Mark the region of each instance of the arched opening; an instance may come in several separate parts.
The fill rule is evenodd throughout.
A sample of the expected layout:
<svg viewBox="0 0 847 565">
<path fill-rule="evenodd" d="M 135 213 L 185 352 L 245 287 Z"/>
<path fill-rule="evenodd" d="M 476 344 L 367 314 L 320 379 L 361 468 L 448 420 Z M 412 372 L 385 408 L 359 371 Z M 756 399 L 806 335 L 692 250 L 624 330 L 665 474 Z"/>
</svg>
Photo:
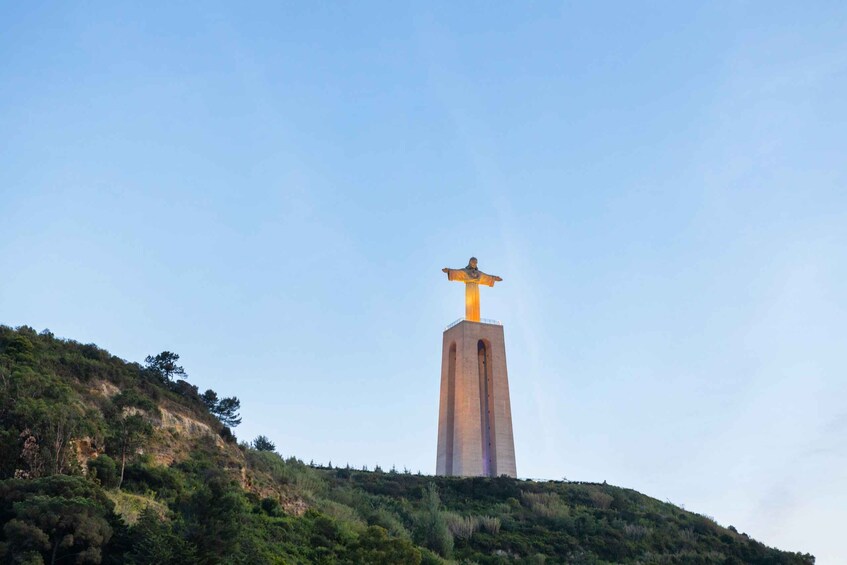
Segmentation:
<svg viewBox="0 0 847 565">
<path fill-rule="evenodd" d="M 448 356 L 447 388 L 446 431 L 446 439 L 445 451 L 446 459 L 445 474 L 449 476 L 453 475 L 454 445 L 455 427 L 455 400 L 456 378 L 456 365 L 457 347 L 455 342 L 450 345 Z"/>
<path fill-rule="evenodd" d="M 484 340 L 478 340 L 478 349 L 479 387 L 481 427 L 483 476 L 496 476 L 496 450 L 494 428 L 494 412 L 493 385 L 489 355 L 489 348 Z"/>
</svg>

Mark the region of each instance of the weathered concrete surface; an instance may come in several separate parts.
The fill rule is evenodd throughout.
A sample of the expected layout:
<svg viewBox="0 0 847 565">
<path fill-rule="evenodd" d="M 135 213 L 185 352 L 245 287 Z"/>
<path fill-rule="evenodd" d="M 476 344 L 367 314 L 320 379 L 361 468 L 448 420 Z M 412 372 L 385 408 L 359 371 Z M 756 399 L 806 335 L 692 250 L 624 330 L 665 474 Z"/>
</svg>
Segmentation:
<svg viewBox="0 0 847 565">
<path fill-rule="evenodd" d="M 465 320 L 445 331 L 443 337 L 443 346 L 436 474 L 441 475 L 468 476 L 495 476 L 506 475 L 516 478 L 516 469 L 503 326 Z"/>
</svg>

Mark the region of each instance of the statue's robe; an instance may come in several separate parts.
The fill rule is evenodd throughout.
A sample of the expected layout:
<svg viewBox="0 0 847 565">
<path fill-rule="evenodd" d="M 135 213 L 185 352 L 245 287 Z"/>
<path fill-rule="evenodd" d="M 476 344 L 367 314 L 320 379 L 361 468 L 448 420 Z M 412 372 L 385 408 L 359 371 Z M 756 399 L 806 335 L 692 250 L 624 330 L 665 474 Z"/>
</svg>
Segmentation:
<svg viewBox="0 0 847 565">
<path fill-rule="evenodd" d="M 463 269 L 447 269 L 448 280 L 452 281 L 463 282 L 467 285 L 465 294 L 466 304 L 466 314 L 465 319 L 469 321 L 480 322 L 480 310 L 479 287 L 480 284 L 493 287 L 498 278 L 494 276 L 484 273 L 477 269 L 467 267 Z"/>
</svg>

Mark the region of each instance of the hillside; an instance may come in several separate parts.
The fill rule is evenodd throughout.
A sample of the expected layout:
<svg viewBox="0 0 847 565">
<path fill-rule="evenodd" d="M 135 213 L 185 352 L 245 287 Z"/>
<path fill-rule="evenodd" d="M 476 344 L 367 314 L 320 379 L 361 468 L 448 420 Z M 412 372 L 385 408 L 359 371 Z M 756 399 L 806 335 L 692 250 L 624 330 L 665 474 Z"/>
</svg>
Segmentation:
<svg viewBox="0 0 847 565">
<path fill-rule="evenodd" d="M 284 460 L 265 439 L 239 443 L 226 423 L 235 426 L 240 422 L 237 399 L 201 391 L 184 377 L 176 356 L 165 352 L 141 364 L 124 361 L 93 345 L 58 339 L 46 331 L 0 326 L 0 558 L 5 563 L 129 563 L 133 564 L 206 563 L 579 563 L 711 563 L 814 564 L 814 557 L 771 549 L 730 527 L 725 529 L 708 518 L 626 489 L 603 484 L 421 476 L 395 471 L 311 467 L 292 457 Z"/>
</svg>

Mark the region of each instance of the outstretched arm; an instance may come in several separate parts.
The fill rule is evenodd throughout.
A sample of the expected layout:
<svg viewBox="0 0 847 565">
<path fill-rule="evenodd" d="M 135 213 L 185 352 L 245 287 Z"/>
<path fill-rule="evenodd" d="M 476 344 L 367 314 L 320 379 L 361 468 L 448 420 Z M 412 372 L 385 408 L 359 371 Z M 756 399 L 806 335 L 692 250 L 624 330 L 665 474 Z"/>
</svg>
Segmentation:
<svg viewBox="0 0 847 565">
<path fill-rule="evenodd" d="M 494 286 L 494 282 L 498 282 L 504 280 L 500 277 L 483 273 L 480 273 L 479 283 L 488 286 Z"/>
<path fill-rule="evenodd" d="M 453 281 L 465 282 L 466 278 L 467 278 L 464 270 L 460 269 L 451 269 L 446 267 L 442 269 L 442 272 L 446 273 L 448 277 L 448 280 Z"/>
</svg>

